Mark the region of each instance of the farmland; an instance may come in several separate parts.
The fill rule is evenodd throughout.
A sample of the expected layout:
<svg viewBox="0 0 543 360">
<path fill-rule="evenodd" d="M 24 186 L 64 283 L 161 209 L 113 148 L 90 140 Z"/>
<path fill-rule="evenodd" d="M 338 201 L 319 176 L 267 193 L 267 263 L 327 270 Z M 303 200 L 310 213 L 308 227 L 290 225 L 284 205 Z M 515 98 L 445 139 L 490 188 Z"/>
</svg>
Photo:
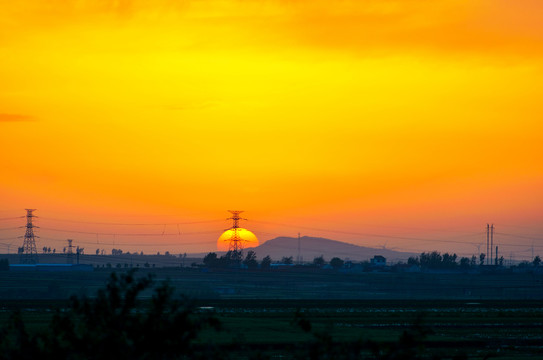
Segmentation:
<svg viewBox="0 0 543 360">
<path fill-rule="evenodd" d="M 294 268 L 286 270 L 259 271 L 237 270 L 214 270 L 183 268 L 158 268 L 137 270 L 138 277 L 153 273 L 157 282 L 167 281 L 180 293 L 199 299 L 338 299 L 347 300 L 396 299 L 407 300 L 442 299 L 446 300 L 455 299 L 468 300 L 497 299 L 502 300 L 543 299 L 543 274 L 528 273 L 344 273 L 315 269 Z M 89 273 L 67 272 L 19 272 L 7 271 L 0 274 L 0 299 L 66 299 L 73 294 L 92 296 L 97 290 L 105 285 L 111 270 L 101 268 Z"/>
<path fill-rule="evenodd" d="M 205 330 L 196 341 L 202 346 L 211 345 L 230 352 L 233 358 L 244 358 L 248 354 L 260 353 L 272 357 L 288 358 L 304 347 L 317 343 L 325 336 L 339 346 L 355 343 L 365 344 L 376 343 L 391 347 L 404 332 L 413 329 L 414 324 L 419 324 L 428 334 L 422 341 L 426 353 L 448 358 L 452 355 L 466 355 L 470 360 L 491 356 L 502 359 L 533 359 L 543 357 L 543 309 L 538 301 L 484 301 L 473 303 L 462 301 L 431 301 L 417 300 L 413 301 L 333 300 L 274 300 L 200 300 L 195 303 L 198 312 L 211 313 L 219 319 L 222 325 L 222 331 Z M 66 306 L 67 302 L 55 300 L 45 301 L 35 301 L 22 302 L 6 301 L 0 317 L 4 324 L 10 311 L 16 309 L 22 310 L 24 319 L 31 331 L 44 330 L 52 316 L 54 308 Z M 310 332 L 305 332 L 294 323 L 297 316 L 305 318 L 312 326 Z"/>
<path fill-rule="evenodd" d="M 205 329 L 196 340 L 197 345 L 203 347 L 213 346 L 235 358 L 242 359 L 257 355 L 272 358 L 293 358 L 312 347 L 319 350 L 323 345 L 344 349 L 356 346 L 361 355 L 370 357 L 377 343 L 381 352 L 393 348 L 404 333 L 420 334 L 418 348 L 428 357 L 482 359 L 489 356 L 501 359 L 534 359 L 543 357 L 543 307 L 541 303 L 541 276 L 532 274 L 404 274 L 388 273 L 342 274 L 331 272 L 305 271 L 224 271 L 209 272 L 175 269 L 157 269 L 154 273 L 156 284 L 168 280 L 177 295 L 186 294 L 191 298 L 197 316 L 210 314 L 218 319 L 222 325 L 220 331 Z M 3 272 L 1 279 L 0 323 L 4 326 L 13 310 L 20 310 L 29 331 L 38 332 L 46 329 L 56 309 L 67 308 L 69 293 L 93 297 L 98 288 L 103 288 L 109 276 L 108 271 L 95 271 L 88 273 L 27 273 Z M 141 300 L 144 304 L 153 293 L 149 289 L 142 294 Z M 138 271 L 137 276 L 147 275 L 146 271 Z"/>
</svg>

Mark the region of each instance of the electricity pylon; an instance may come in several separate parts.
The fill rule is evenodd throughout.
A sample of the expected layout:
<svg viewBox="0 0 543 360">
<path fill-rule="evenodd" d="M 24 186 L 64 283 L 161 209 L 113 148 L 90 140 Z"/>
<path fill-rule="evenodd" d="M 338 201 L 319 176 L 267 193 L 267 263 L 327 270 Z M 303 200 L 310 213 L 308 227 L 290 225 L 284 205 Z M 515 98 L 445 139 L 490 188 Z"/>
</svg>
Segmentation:
<svg viewBox="0 0 543 360">
<path fill-rule="evenodd" d="M 247 220 L 241 218 L 240 215 L 243 211 L 227 210 L 232 213 L 232 217 L 231 217 L 226 220 L 233 220 L 233 226 L 229 229 L 233 231 L 231 237 L 229 241 L 229 250 L 233 256 L 237 257 L 241 257 L 242 249 L 243 251 L 243 239 L 239 236 L 238 232 L 239 226 L 239 220 Z"/>
<path fill-rule="evenodd" d="M 25 264 L 34 264 L 38 263 L 38 257 L 35 239 L 35 236 L 33 230 L 34 227 L 32 221 L 32 217 L 37 217 L 32 214 L 37 209 L 25 209 L 27 212 L 26 218 L 27 220 L 26 228 L 22 250 L 20 254 L 20 263 Z"/>
</svg>

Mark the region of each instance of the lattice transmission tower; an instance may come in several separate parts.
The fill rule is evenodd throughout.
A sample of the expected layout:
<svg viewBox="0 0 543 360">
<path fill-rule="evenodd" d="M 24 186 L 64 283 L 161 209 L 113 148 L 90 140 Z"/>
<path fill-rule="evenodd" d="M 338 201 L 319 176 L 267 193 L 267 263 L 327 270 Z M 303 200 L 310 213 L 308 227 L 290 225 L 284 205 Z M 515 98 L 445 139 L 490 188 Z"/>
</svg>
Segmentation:
<svg viewBox="0 0 543 360">
<path fill-rule="evenodd" d="M 32 222 L 32 218 L 37 217 L 32 213 L 37 209 L 25 209 L 27 213 L 26 216 L 27 221 L 26 228 L 22 250 L 20 254 L 20 263 L 25 264 L 34 264 L 38 263 L 38 257 L 36 245 L 34 232 L 33 230 L 35 227 Z"/>
<path fill-rule="evenodd" d="M 228 210 L 233 216 L 226 220 L 233 220 L 233 226 L 229 229 L 233 231 L 231 237 L 229 241 L 229 250 L 232 254 L 241 256 L 241 253 L 243 249 L 243 239 L 239 235 L 238 231 L 239 227 L 239 220 L 247 220 L 240 217 L 240 214 L 245 211 L 240 211 Z"/>
</svg>

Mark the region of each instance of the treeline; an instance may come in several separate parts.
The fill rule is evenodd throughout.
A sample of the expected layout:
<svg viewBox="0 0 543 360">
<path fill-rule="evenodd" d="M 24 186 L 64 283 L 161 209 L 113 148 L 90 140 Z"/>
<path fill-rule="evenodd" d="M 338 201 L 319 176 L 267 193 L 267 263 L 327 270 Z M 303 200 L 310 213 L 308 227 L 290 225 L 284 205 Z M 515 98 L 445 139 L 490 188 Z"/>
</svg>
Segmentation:
<svg viewBox="0 0 543 360">
<path fill-rule="evenodd" d="M 356 263 L 335 257 L 328 262 L 325 260 L 323 255 L 316 257 L 310 262 L 306 262 L 302 264 L 294 264 L 293 256 L 284 257 L 279 261 L 273 261 L 269 255 L 264 257 L 261 261 L 258 261 L 255 251 L 250 250 L 244 257 L 241 251 L 236 252 L 230 251 L 219 257 L 215 252 L 210 252 L 204 257 L 203 262 L 205 267 L 213 269 L 237 268 L 256 269 L 269 269 L 273 266 L 288 266 L 297 265 L 307 267 L 334 269 L 336 270 L 353 268 L 357 266 L 368 271 L 377 268 L 385 268 L 385 266 L 376 266 L 368 261 L 364 261 Z M 459 258 L 457 254 L 443 253 L 436 251 L 424 252 L 417 256 L 408 258 L 407 264 L 402 262 L 387 266 L 390 269 L 399 268 L 407 266 L 415 266 L 422 269 L 441 270 L 457 270 L 464 271 L 472 269 L 478 269 L 485 265 L 485 254 L 480 254 L 478 258 L 477 256 Z M 509 268 L 539 267 L 541 263 L 540 256 L 535 256 L 532 262 L 525 261 L 515 266 Z M 495 259 L 493 265 L 500 266 L 505 266 L 503 256 Z"/>
<path fill-rule="evenodd" d="M 204 265 L 209 268 L 224 268 L 241 267 L 241 265 L 249 269 L 255 269 L 259 267 L 265 269 L 270 269 L 272 261 L 270 256 L 266 256 L 260 263 L 257 260 L 255 251 L 248 251 L 244 258 L 241 251 L 228 251 L 226 254 L 220 257 L 215 252 L 211 252 L 206 255 L 203 260 Z"/>
<path fill-rule="evenodd" d="M 479 265 L 484 265 L 485 254 L 481 254 L 478 260 L 475 255 L 470 258 L 464 257 L 461 258 L 459 264 L 457 261 L 458 257 L 456 254 L 442 253 L 435 251 L 427 253 L 423 252 L 419 257 L 410 257 L 408 260 L 408 265 L 412 265 L 419 266 L 423 268 L 434 269 L 453 269 L 457 268 L 466 269 L 473 268 Z"/>
<path fill-rule="evenodd" d="M 249 269 L 270 269 L 273 261 L 269 255 L 265 256 L 259 263 L 255 251 L 249 250 L 244 258 L 241 251 L 229 251 L 224 255 L 220 257 L 215 253 L 211 252 L 206 255 L 203 260 L 204 265 L 209 268 L 238 268 L 243 267 Z M 319 268 L 321 268 L 329 264 L 333 269 L 339 269 L 343 267 L 345 263 L 345 261 L 337 257 L 332 258 L 328 264 L 321 254 L 320 257 L 315 257 L 311 263 L 303 265 Z M 294 261 L 292 256 L 287 257 L 283 257 L 280 261 L 275 263 L 278 265 L 294 265 Z"/>
<path fill-rule="evenodd" d="M 478 258 L 474 255 L 471 258 L 463 257 L 458 260 L 458 256 L 456 254 L 442 253 L 435 251 L 426 253 L 424 251 L 419 257 L 409 257 L 407 264 L 413 266 L 420 266 L 421 268 L 434 269 L 464 269 L 462 270 L 473 269 L 485 265 L 486 254 L 481 253 Z M 532 266 L 537 267 L 541 264 L 541 258 L 536 255 L 531 263 L 526 261 L 519 264 L 518 267 Z M 500 266 L 504 266 L 504 257 L 503 256 L 493 259 L 490 265 Z"/>
</svg>

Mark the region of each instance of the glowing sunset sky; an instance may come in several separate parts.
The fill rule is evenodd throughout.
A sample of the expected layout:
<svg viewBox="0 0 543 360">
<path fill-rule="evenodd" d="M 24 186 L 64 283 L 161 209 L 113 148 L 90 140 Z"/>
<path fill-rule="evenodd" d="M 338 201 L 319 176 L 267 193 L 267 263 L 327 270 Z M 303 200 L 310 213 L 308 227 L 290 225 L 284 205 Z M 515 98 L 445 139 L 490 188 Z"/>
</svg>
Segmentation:
<svg viewBox="0 0 543 360">
<path fill-rule="evenodd" d="M 527 243 L 543 253 L 543 2 L 538 0 L 434 0 L 362 0 L 356 1 L 282 0 L 188 0 L 182 1 L 0 0 L 0 218 L 24 215 L 24 208 L 36 208 L 40 221 L 40 246 L 56 246 L 69 237 L 80 241 L 109 243 L 109 235 L 72 234 L 48 229 L 74 229 L 82 232 L 190 234 L 170 237 L 116 236 L 116 246 L 164 250 L 164 245 L 187 252 L 212 250 L 227 221 L 189 225 L 184 223 L 226 219 L 228 209 L 240 209 L 252 221 L 242 224 L 263 240 L 282 235 L 321 236 L 367 246 L 387 246 L 409 251 L 438 250 L 470 254 L 477 251 L 486 223 L 495 223 L 506 255 L 526 256 Z M 140 228 L 61 222 L 52 219 L 98 222 L 167 224 Z M 5 244 L 19 232 L 0 234 Z M 334 229 L 345 233 L 324 232 L 317 229 Z M 384 234 L 392 238 L 368 236 L 363 234 Z M 441 240 L 433 244 L 416 238 Z"/>
</svg>

